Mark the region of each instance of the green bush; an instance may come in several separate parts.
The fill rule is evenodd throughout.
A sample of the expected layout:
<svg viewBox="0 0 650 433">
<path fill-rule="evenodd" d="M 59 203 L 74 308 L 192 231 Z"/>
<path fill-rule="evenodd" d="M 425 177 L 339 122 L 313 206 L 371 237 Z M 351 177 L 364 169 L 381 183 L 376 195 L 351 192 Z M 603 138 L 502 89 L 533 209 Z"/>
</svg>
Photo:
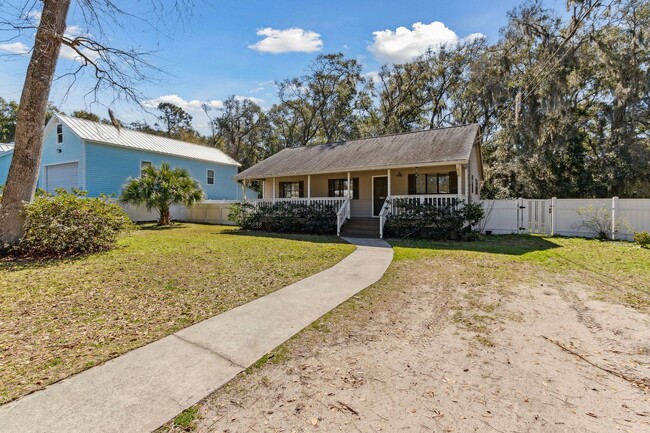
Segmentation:
<svg viewBox="0 0 650 433">
<path fill-rule="evenodd" d="M 642 248 L 646 248 L 650 247 L 650 235 L 649 233 L 644 231 L 645 232 L 636 232 L 634 235 L 634 241 L 639 244 Z"/>
<path fill-rule="evenodd" d="M 575 211 L 582 219 L 579 227 L 583 228 L 590 232 L 597 238 L 601 240 L 611 240 L 613 236 L 621 231 L 631 231 L 632 227 L 628 219 L 620 218 L 612 219 L 612 211 L 607 208 L 595 208 L 591 202 L 588 206 L 579 208 Z"/>
<path fill-rule="evenodd" d="M 229 209 L 229 219 L 237 224 L 242 228 L 248 230 L 258 230 L 282 233 L 336 234 L 337 215 L 333 205 L 321 203 L 300 204 L 282 201 L 262 206 L 256 206 L 247 202 L 232 204 Z"/>
<path fill-rule="evenodd" d="M 71 193 L 58 189 L 56 195 L 39 196 L 24 208 L 25 222 L 25 233 L 16 250 L 22 255 L 34 257 L 59 257 L 90 253 L 114 247 L 119 234 L 135 227 L 131 221 L 119 205 L 107 202 L 105 198 L 86 198 L 84 192 L 78 191 Z"/>
<path fill-rule="evenodd" d="M 406 238 L 410 237 L 419 238 L 441 240 L 455 239 L 460 240 L 478 240 L 479 234 L 472 231 L 472 226 L 476 225 L 483 219 L 484 211 L 481 203 L 468 203 L 460 202 L 456 205 L 437 206 L 426 204 L 422 205 L 406 200 L 396 203 L 400 210 L 397 215 L 388 216 L 384 230 L 387 236 Z"/>
</svg>

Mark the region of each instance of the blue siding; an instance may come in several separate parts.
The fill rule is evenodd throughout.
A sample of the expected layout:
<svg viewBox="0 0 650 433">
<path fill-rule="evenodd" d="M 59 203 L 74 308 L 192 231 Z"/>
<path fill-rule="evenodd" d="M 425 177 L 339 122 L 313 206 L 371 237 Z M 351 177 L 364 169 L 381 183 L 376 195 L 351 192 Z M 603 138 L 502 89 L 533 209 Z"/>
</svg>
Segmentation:
<svg viewBox="0 0 650 433">
<path fill-rule="evenodd" d="M 1 156 L 0 157 L 0 185 L 4 185 L 6 183 L 6 179 L 8 175 L 9 167 L 11 163 L 13 152 L 11 152 Z"/>
<path fill-rule="evenodd" d="M 58 145 L 57 141 L 56 122 L 52 122 L 45 131 L 41 162 L 41 166 L 38 187 L 45 189 L 45 166 L 50 165 L 73 162 L 78 162 L 78 184 L 81 189 L 85 189 L 84 178 L 84 163 L 83 152 L 84 146 L 83 141 L 63 123 L 63 142 L 60 146 L 61 152 L 57 152 Z"/>
<path fill-rule="evenodd" d="M 38 187 L 45 188 L 45 166 L 64 163 L 75 162 L 79 163 L 78 182 L 79 187 L 88 191 L 88 196 L 97 196 L 101 194 L 119 194 L 123 185 L 129 177 L 139 177 L 141 161 L 149 161 L 158 166 L 163 162 L 168 162 L 173 166 L 187 169 L 192 177 L 198 181 L 205 193 L 207 199 L 216 200 L 232 200 L 241 198 L 242 194 L 241 188 L 233 178 L 237 173 L 237 167 L 159 154 L 132 149 L 90 142 L 86 144 L 63 123 L 63 142 L 60 147 L 61 152 L 57 152 L 58 147 L 55 121 L 45 131 Z M 0 185 L 5 183 L 13 152 L 0 157 Z M 215 185 L 207 185 L 207 169 L 215 170 Z M 247 193 L 248 198 L 254 198 L 258 195 L 250 189 Z"/>
<path fill-rule="evenodd" d="M 44 139 L 38 183 L 38 188 L 45 188 L 45 171 L 44 167 L 48 165 L 73 162 L 78 162 L 79 166 L 78 179 L 78 184 L 82 189 L 84 188 L 83 175 L 83 141 L 66 126 L 63 124 L 63 142 L 60 147 L 61 152 L 57 152 L 58 145 L 57 141 L 56 124 L 54 121 L 44 132 Z M 13 154 L 13 152 L 0 157 L 0 184 L 4 184 L 6 179 Z"/>
<path fill-rule="evenodd" d="M 178 167 L 187 169 L 192 177 L 199 182 L 207 198 L 212 200 L 237 199 L 238 195 L 238 186 L 233 178 L 237 173 L 237 167 L 158 154 L 138 150 L 89 142 L 86 144 L 87 184 L 88 196 L 96 196 L 100 194 L 119 194 L 123 185 L 129 177 L 135 178 L 140 176 L 140 169 L 141 161 L 149 161 L 157 166 L 166 161 L 173 167 Z M 206 181 L 208 168 L 215 171 L 215 185 L 207 185 Z"/>
</svg>

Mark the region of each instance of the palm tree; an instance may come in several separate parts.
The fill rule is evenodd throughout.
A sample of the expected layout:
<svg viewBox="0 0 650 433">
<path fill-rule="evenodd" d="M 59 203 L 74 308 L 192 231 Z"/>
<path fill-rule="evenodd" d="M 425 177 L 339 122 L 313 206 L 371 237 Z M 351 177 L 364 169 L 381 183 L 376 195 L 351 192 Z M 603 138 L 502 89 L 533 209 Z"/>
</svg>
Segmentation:
<svg viewBox="0 0 650 433">
<path fill-rule="evenodd" d="M 120 199 L 122 203 L 137 205 L 145 205 L 148 210 L 154 209 L 158 210 L 160 216 L 158 222 L 158 226 L 165 226 L 171 223 L 170 207 L 175 204 L 189 206 L 203 199 L 203 192 L 197 181 L 192 178 L 186 169 L 178 168 L 172 169 L 169 163 L 162 163 L 159 168 L 152 165 L 144 169 L 141 177 L 136 179 L 130 178 L 123 187 Z"/>
</svg>

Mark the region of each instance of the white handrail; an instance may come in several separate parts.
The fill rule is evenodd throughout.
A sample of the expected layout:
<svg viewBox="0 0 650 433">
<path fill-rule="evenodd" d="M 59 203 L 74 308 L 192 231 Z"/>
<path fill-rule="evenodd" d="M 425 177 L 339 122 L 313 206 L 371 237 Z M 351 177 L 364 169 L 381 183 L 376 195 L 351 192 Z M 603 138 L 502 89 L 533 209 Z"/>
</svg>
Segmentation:
<svg viewBox="0 0 650 433">
<path fill-rule="evenodd" d="M 345 197 L 345 199 L 342 204 L 337 213 L 337 236 L 340 236 L 341 227 L 342 227 L 346 220 L 350 218 L 350 201 L 349 197 Z"/>
<path fill-rule="evenodd" d="M 428 205 L 437 207 L 448 206 L 458 206 L 464 198 L 464 196 L 457 194 L 419 194 L 415 195 L 392 195 L 390 204 L 391 212 L 394 216 L 400 214 L 400 210 L 398 206 L 399 203 L 406 203 L 414 205 Z"/>
<path fill-rule="evenodd" d="M 384 239 L 383 238 L 383 231 L 386 219 L 387 214 L 391 206 L 391 196 L 387 196 L 385 201 L 379 214 L 379 232 L 380 238 Z"/>
</svg>

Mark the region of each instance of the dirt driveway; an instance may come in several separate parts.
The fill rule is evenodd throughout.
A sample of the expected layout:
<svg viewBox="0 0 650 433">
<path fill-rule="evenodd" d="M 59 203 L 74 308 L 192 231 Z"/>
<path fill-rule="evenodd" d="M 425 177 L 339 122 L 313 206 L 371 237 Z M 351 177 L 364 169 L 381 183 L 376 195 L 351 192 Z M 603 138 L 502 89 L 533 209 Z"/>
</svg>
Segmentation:
<svg viewBox="0 0 650 433">
<path fill-rule="evenodd" d="M 162 429 L 175 431 L 226 432 L 598 432 L 650 432 L 650 317 L 645 310 L 594 299 L 598 283 L 588 277 L 582 282 L 573 274 L 549 271 L 533 263 L 477 254 L 460 256 L 440 254 L 424 258 L 399 260 L 399 254 L 384 279 L 307 329 L 255 367 Z"/>
</svg>

